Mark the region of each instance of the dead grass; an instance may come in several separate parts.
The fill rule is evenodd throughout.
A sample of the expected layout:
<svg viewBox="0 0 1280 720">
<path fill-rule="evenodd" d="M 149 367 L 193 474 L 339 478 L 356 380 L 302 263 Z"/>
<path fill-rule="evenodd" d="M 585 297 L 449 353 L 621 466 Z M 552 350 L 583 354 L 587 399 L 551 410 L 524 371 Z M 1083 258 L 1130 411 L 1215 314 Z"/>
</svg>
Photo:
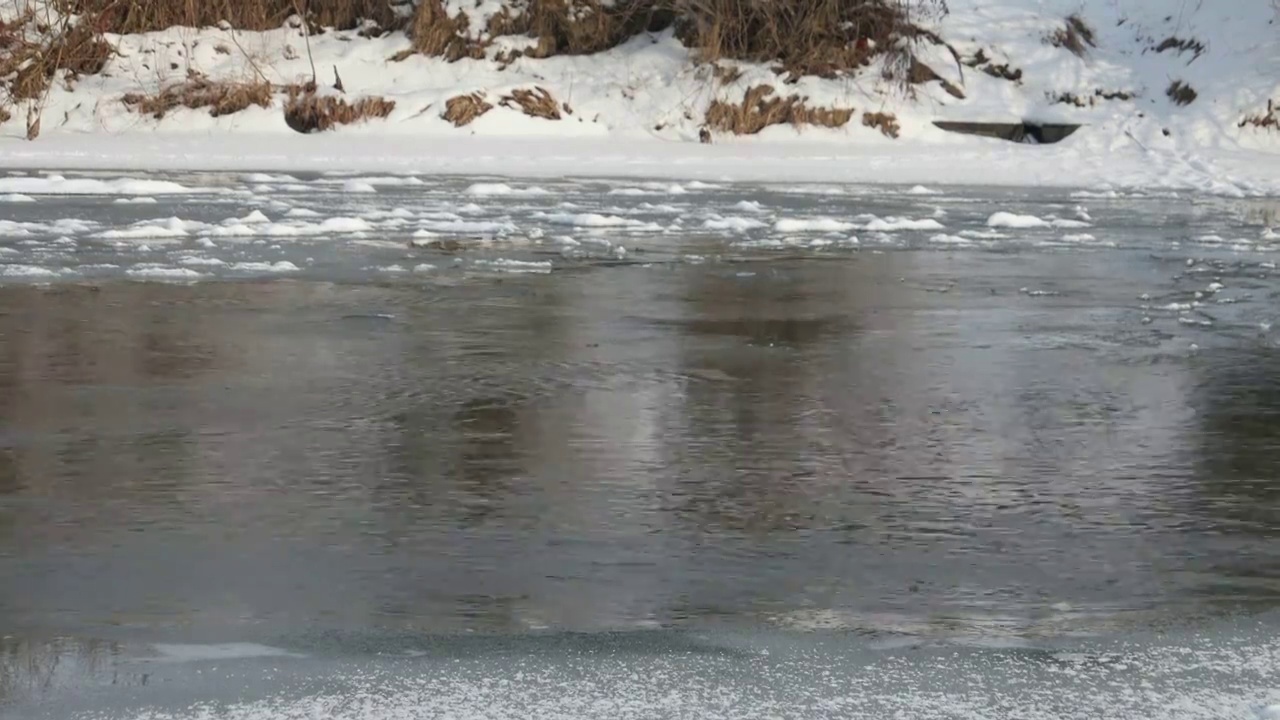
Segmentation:
<svg viewBox="0 0 1280 720">
<path fill-rule="evenodd" d="M 775 89 L 769 85 L 757 85 L 745 91 L 742 102 L 737 104 L 717 100 L 712 102 L 705 115 L 706 127 L 714 131 L 739 135 L 757 134 L 765 128 L 774 125 L 789 124 L 794 126 L 813 125 L 832 128 L 842 127 L 850 121 L 854 113 L 853 108 L 836 108 L 810 107 L 805 104 L 806 98 L 795 95 L 784 97 L 775 96 Z"/>
<path fill-rule="evenodd" d="M 122 102 L 133 111 L 161 119 L 173 109 L 183 107 L 194 109 L 208 108 L 210 116 L 217 117 L 238 112 L 254 105 L 265 108 L 270 106 L 273 94 L 273 88 L 266 82 L 214 82 L 198 74 L 181 83 L 169 86 L 153 94 L 130 93 L 122 97 Z"/>
<path fill-rule="evenodd" d="M 449 16 L 441 0 L 420 0 L 409 27 L 414 49 L 423 54 L 442 57 L 452 62 L 464 58 L 482 58 L 493 38 L 505 36 L 528 36 L 537 40 L 533 48 L 508 52 L 503 59 L 509 63 L 522 56 L 544 58 L 559 55 L 591 54 L 612 48 L 647 30 L 658 30 L 670 25 L 674 17 L 668 0 L 616 0 L 610 3 L 599 0 L 527 0 L 518 12 L 506 7 L 491 17 L 485 28 L 471 28 L 465 15 Z"/>
<path fill-rule="evenodd" d="M 1198 97 L 1198 93 L 1188 84 L 1180 80 L 1174 80 L 1166 91 L 1166 95 L 1178 106 L 1187 106 L 1194 102 Z"/>
<path fill-rule="evenodd" d="M 1267 130 L 1280 130 L 1280 106 L 1273 100 L 1268 100 L 1266 113 L 1245 116 L 1239 124 L 1240 129 L 1250 126 L 1258 129 Z"/>
<path fill-rule="evenodd" d="M 787 2 L 759 2 L 755 0 L 685 0 L 677 3 L 679 14 L 677 29 L 682 40 L 705 62 L 729 59 L 763 63 L 777 63 L 792 76 L 811 75 L 835 77 L 868 65 L 875 56 L 888 53 L 907 54 L 910 50 L 901 42 L 925 39 L 941 43 L 940 39 L 917 24 L 917 18 L 926 14 L 946 12 L 945 3 L 938 0 L 791 0 Z"/>
<path fill-rule="evenodd" d="M 906 77 L 906 82 L 911 85 L 926 84 L 934 81 L 939 82 L 944 90 L 949 94 L 958 99 L 964 99 L 965 95 L 959 88 L 939 75 L 932 68 L 911 56 Z"/>
<path fill-rule="evenodd" d="M 469 124 L 492 109 L 493 105 L 485 100 L 483 94 L 479 92 L 456 96 L 446 101 L 446 109 L 440 116 L 458 128 Z"/>
<path fill-rule="evenodd" d="M 368 21 L 383 29 L 393 29 L 402 24 L 389 0 L 64 0 L 59 0 L 60 9 L 95 19 L 95 31 L 121 34 L 157 31 L 177 26 L 188 27 L 213 27 L 225 22 L 240 30 L 276 30 L 301 9 L 313 28 L 333 27 L 340 30 L 353 29 Z"/>
<path fill-rule="evenodd" d="M 881 133 L 890 138 L 897 139 L 900 134 L 900 126 L 895 115 L 890 113 L 877 112 L 875 113 L 864 113 L 862 117 L 862 124 L 866 127 L 879 129 Z"/>
<path fill-rule="evenodd" d="M 532 89 L 516 89 L 509 95 L 501 99 L 500 104 L 506 107 L 517 107 L 522 110 L 525 115 L 552 120 L 561 120 L 561 110 L 552 94 L 543 87 L 536 87 Z"/>
<path fill-rule="evenodd" d="M 1063 92 L 1056 95 L 1049 94 L 1052 103 L 1059 104 L 1068 104 L 1079 108 L 1094 107 L 1101 101 L 1130 101 L 1135 97 L 1135 93 L 1124 91 L 1106 91 L 1100 88 L 1095 90 L 1092 95 L 1082 96 L 1069 92 Z"/>
<path fill-rule="evenodd" d="M 297 85 L 287 87 L 287 97 L 284 108 L 285 121 L 289 127 L 301 133 L 324 132 L 340 125 L 349 125 L 387 116 L 395 109 L 395 102 L 381 97 L 371 96 L 362 97 L 351 103 L 341 97 L 328 95 L 322 96 L 316 94 L 314 88 Z"/>
<path fill-rule="evenodd" d="M 0 78 L 6 78 L 0 82 L 9 103 L 41 99 L 58 72 L 64 72 L 68 82 L 73 82 L 81 76 L 96 74 L 102 71 L 114 51 L 110 44 L 83 23 L 55 28 L 44 27 L 29 13 L 0 27 L 0 47 L 5 49 L 0 55 Z"/>
<path fill-rule="evenodd" d="M 1065 19 L 1064 27 L 1058 29 L 1046 38 L 1046 42 L 1056 47 L 1066 49 L 1078 57 L 1082 57 L 1087 53 L 1088 49 L 1096 47 L 1096 36 L 1094 31 L 1078 14 L 1072 14 Z"/>
<path fill-rule="evenodd" d="M 1194 38 L 1181 38 L 1174 36 L 1170 36 L 1153 48 L 1156 53 L 1163 53 L 1171 50 L 1175 50 L 1180 54 L 1188 52 L 1192 52 L 1193 56 L 1189 64 L 1199 58 L 1206 50 L 1205 46 L 1199 41 Z"/>
</svg>

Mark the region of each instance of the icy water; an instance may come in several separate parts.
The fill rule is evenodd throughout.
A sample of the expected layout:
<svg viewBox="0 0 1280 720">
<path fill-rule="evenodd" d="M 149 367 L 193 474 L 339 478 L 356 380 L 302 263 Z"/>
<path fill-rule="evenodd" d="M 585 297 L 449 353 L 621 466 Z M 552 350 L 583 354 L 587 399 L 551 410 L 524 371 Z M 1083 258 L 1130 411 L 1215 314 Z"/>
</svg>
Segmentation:
<svg viewBox="0 0 1280 720">
<path fill-rule="evenodd" d="M 487 718 L 1280 719 L 1280 353 L 1277 203 L 1112 191 L 1024 192 L 949 189 L 513 181 L 482 178 L 154 175 L 0 176 L 0 719 Z"/>
</svg>

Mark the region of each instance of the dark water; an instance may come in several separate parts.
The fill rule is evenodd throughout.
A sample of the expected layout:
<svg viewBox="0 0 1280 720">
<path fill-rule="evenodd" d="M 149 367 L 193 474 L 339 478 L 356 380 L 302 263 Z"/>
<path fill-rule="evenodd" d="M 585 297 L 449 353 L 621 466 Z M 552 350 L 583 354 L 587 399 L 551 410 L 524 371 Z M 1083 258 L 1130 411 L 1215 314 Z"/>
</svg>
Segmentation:
<svg viewBox="0 0 1280 720">
<path fill-rule="evenodd" d="M 466 718 L 479 717 L 1255 718 L 1280 697 L 1280 349 L 1268 330 L 1277 286 L 1265 257 L 1120 249 L 1072 254 L 1035 249 L 864 252 L 832 257 L 749 257 L 719 263 L 571 267 L 544 274 L 472 279 L 11 285 L 0 289 L 0 717 Z M 1173 307 L 1213 280 L 1239 301 L 1189 311 Z"/>
</svg>

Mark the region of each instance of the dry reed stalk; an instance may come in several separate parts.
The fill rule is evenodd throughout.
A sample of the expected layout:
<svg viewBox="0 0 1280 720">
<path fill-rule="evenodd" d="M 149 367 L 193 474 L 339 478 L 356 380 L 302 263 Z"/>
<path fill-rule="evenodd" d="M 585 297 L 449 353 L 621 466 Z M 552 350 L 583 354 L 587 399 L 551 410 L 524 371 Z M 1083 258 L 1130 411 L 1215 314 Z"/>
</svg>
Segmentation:
<svg viewBox="0 0 1280 720">
<path fill-rule="evenodd" d="M 504 107 L 518 106 L 525 115 L 552 120 L 561 120 L 561 112 L 554 97 L 545 88 L 536 87 L 532 89 L 515 89 L 510 95 L 503 98 L 500 102 Z"/>
<path fill-rule="evenodd" d="M 739 135 L 755 134 L 772 125 L 789 124 L 794 126 L 813 125 L 833 128 L 842 127 L 850 121 L 854 113 L 853 108 L 815 108 L 805 105 L 805 99 L 795 95 L 784 97 L 773 96 L 775 91 L 771 85 L 757 85 L 746 90 L 741 103 L 735 104 L 717 100 L 712 102 L 705 115 L 705 125 L 712 130 Z"/>
<path fill-rule="evenodd" d="M 446 101 L 446 109 L 440 116 L 457 127 L 461 127 L 469 124 L 493 108 L 492 104 L 486 102 L 482 93 L 478 92 L 470 94 L 456 96 Z"/>
</svg>

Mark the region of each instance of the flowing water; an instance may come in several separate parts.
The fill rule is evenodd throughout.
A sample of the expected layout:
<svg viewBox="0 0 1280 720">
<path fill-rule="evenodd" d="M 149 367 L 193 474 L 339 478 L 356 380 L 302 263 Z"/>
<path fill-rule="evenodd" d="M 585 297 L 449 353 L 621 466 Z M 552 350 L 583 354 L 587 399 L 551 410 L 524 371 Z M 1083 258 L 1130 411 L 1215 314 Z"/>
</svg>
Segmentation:
<svg viewBox="0 0 1280 720">
<path fill-rule="evenodd" d="M 617 718 L 1280 718 L 1280 338 L 1272 328 L 1280 295 L 1274 203 L 1098 190 L 1064 193 L 953 189 L 506 181 L 474 178 L 185 175 L 28 175 L 0 177 L 0 323 L 0 719 Z"/>
</svg>

